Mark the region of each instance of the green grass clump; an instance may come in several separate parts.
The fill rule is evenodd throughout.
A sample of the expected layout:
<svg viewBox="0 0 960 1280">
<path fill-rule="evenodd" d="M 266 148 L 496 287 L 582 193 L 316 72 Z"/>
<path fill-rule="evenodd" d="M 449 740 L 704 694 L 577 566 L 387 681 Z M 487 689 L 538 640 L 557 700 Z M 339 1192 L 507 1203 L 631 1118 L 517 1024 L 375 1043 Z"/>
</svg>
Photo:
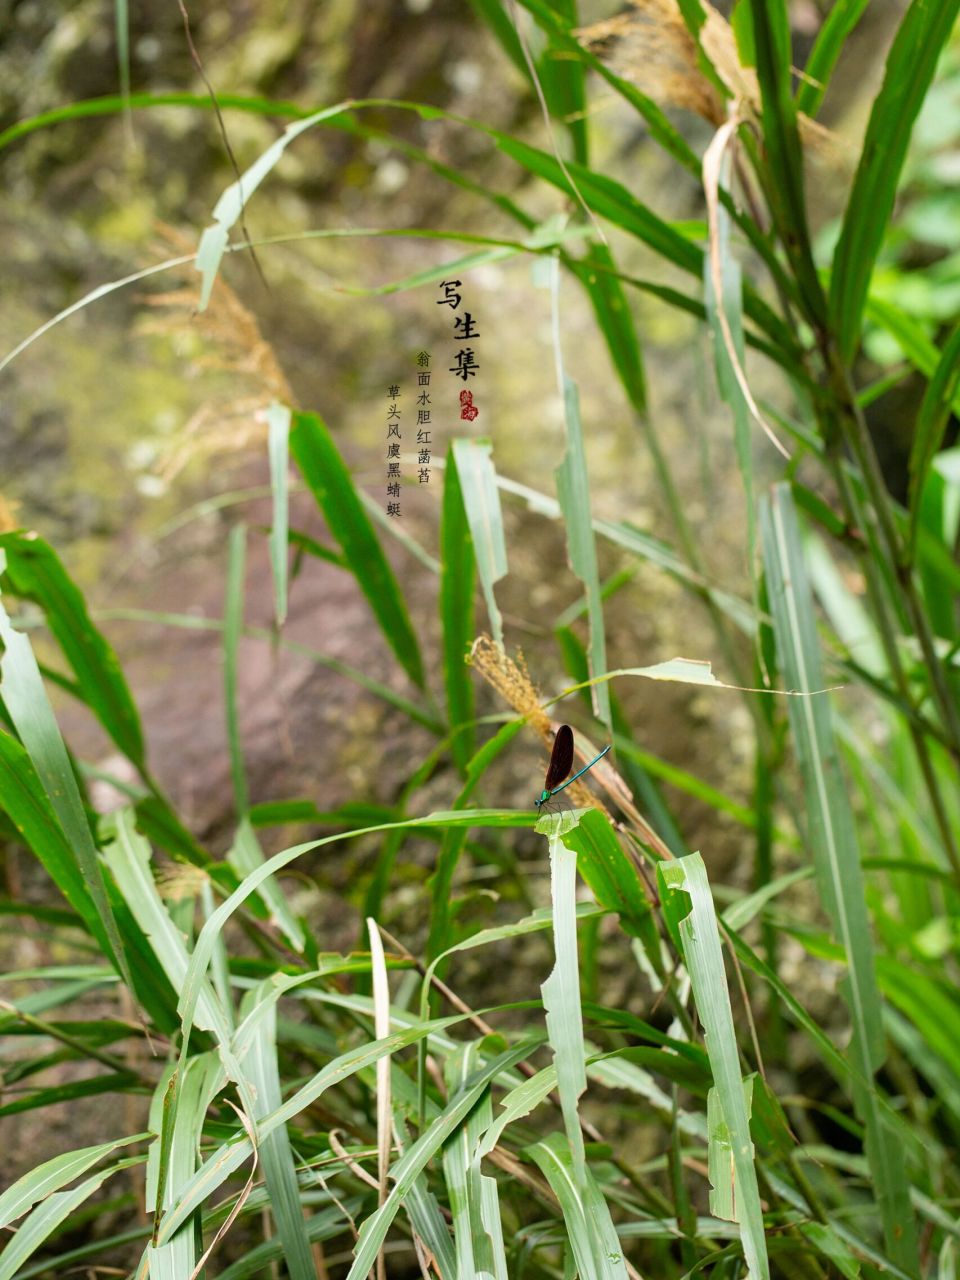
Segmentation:
<svg viewBox="0 0 960 1280">
<path fill-rule="evenodd" d="M 637 15 L 578 36 L 575 5 L 519 0 L 537 30 L 536 53 L 514 6 L 478 0 L 474 8 L 538 96 L 554 144 L 545 148 L 424 104 L 357 101 L 317 110 L 225 95 L 219 106 L 295 121 L 222 196 L 196 256 L 201 308 L 218 304 L 219 275 L 247 203 L 301 133 L 323 127 L 381 139 L 366 113 L 417 113 L 486 135 L 543 194 L 558 189 L 569 216 L 539 226 L 515 200 L 398 137 L 403 152 L 517 223 L 516 236 L 410 232 L 469 244 L 467 255 L 379 290 L 410 289 L 517 255 L 547 260 L 565 441 L 553 498 L 502 475 L 490 440 L 458 438 L 447 451 L 436 545 L 400 544 L 436 582 L 438 630 L 418 619 L 373 511 L 320 412 L 301 408 L 265 348 L 275 629 L 245 623 L 246 524 L 232 527 L 222 620 L 158 614 L 160 622 L 221 630 L 235 833 L 223 858 L 199 842 L 152 774 L 139 713 L 114 650 L 56 551 L 32 531 L 0 533 L 0 807 L 4 839 L 32 852 L 63 902 L 0 901 L 11 929 L 29 918 L 51 961 L 3 978 L 4 1118 L 100 1094 L 104 1140 L 42 1162 L 0 1192 L 0 1280 L 116 1265 L 140 1276 L 187 1280 L 209 1263 L 217 1275 L 506 1277 L 765 1276 L 954 1275 L 960 1190 L 960 1002 L 957 998 L 960 868 L 956 450 L 944 447 L 958 403 L 960 338 L 897 304 L 889 273 L 910 274 L 890 225 L 912 135 L 960 7 L 960 0 L 912 0 L 897 29 L 829 257 L 810 227 L 804 174 L 824 90 L 864 6 L 835 4 L 796 77 L 785 0 L 739 3 L 732 29 L 694 0 L 654 7 L 682 63 L 669 84 L 620 66 L 609 50 Z M 252 795 L 240 727 L 241 639 L 255 634 L 279 644 L 296 585 L 289 548 L 350 574 L 397 672 L 391 684 L 318 653 L 330 679 L 351 679 L 431 744 L 385 806 L 361 796 L 328 811 L 303 798 Z M 647 407 L 647 376 L 631 301 L 638 290 L 701 320 L 710 335 L 744 491 L 745 590 L 717 585 Z M 558 282 L 564 270 L 584 288 L 674 524 L 665 537 L 597 516 L 603 499 L 590 491 L 579 391 L 565 371 Z M 643 750 L 623 704 L 635 680 L 680 682 L 745 706 L 752 737 L 752 794 L 745 803 Z M 500 608 L 512 548 L 502 503 L 518 497 L 563 529 L 581 604 L 543 625 L 567 669 L 568 687 L 546 703 L 514 649 L 513 614 Z M 628 185 L 590 165 L 589 73 L 600 76 L 677 167 L 703 183 L 707 233 L 660 218 Z M 529 808 L 480 807 L 526 729 L 548 746 L 553 702 L 570 693 L 584 761 L 596 743 L 615 747 L 574 792 L 576 811 L 540 817 Z M 612 668 L 609 611 L 641 566 L 667 575 L 703 607 L 705 654 Z M 900 351 L 883 384 L 921 375 L 902 499 L 884 477 L 864 413 L 877 388 L 860 385 L 860 350 L 882 330 Z M 374 857 L 353 898 L 367 925 L 354 950 L 328 950 L 322 926 L 302 914 L 282 872 L 341 856 L 360 842 Z M 105 817 L 93 812 L 89 770 L 66 745 L 49 698 L 52 686 L 82 703 L 129 766 L 125 806 Z M 727 886 L 686 843 L 683 814 L 666 797 L 686 794 L 741 831 L 750 872 Z M 125 93 L 23 121 L 0 137 L 1 148 L 63 120 L 162 106 L 207 109 L 206 98 Z M 397 869 L 414 846 L 433 858 L 416 885 L 416 936 L 392 937 Z M 663 108 L 696 107 L 717 132 L 701 158 Z M 293 485 L 315 498 L 329 545 L 289 525 Z M 494 921 L 481 928 L 467 865 L 503 890 Z M 774 483 L 754 472 L 754 444 L 767 433 L 786 457 Z M 268 855 L 270 829 L 294 824 L 326 833 Z M 781 399 L 754 390 L 760 355 L 781 383 Z M 617 266 L 642 250 L 660 271 L 644 281 Z M 549 866 L 549 899 L 524 853 L 534 847 Z M 57 665 L 41 664 L 30 634 L 44 627 Z M 836 978 L 838 998 L 824 1000 L 811 971 Z M 437 811 L 422 798 L 441 781 L 449 800 Z M 481 599 L 492 637 L 477 635 Z M 43 1073 L 70 1066 L 53 1087 Z"/>
</svg>

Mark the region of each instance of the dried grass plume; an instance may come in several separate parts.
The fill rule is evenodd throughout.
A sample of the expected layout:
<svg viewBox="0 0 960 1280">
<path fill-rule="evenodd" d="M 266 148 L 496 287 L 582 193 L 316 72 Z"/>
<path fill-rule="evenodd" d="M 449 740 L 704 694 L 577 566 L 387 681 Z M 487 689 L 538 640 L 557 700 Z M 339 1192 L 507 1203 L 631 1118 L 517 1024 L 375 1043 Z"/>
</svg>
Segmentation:
<svg viewBox="0 0 960 1280">
<path fill-rule="evenodd" d="M 288 405 L 295 405 L 294 395 L 271 344 L 262 335 L 255 318 L 219 273 L 206 310 L 196 312 L 197 293 L 192 282 L 178 289 L 145 297 L 145 303 L 159 313 L 142 325 L 144 331 L 168 336 L 181 335 L 187 324 L 205 340 L 206 352 L 190 360 L 195 369 L 220 371 L 230 375 L 232 393 L 206 402 L 177 433 L 158 460 L 157 471 L 167 483 L 195 458 L 235 452 L 260 442 L 266 437 L 265 410 L 274 399 Z M 165 242 L 182 253 L 192 253 L 195 247 L 191 239 L 176 229 L 164 226 L 159 231 Z"/>
</svg>

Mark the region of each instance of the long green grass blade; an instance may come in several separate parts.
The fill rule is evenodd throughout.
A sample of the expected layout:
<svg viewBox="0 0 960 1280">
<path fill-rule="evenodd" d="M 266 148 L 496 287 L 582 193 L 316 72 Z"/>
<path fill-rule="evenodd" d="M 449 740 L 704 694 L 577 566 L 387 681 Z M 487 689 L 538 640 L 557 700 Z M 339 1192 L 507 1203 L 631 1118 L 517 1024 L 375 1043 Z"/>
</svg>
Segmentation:
<svg viewBox="0 0 960 1280">
<path fill-rule="evenodd" d="M 304 950 L 305 936 L 301 924 L 295 917 L 277 880 L 272 877 L 263 882 L 258 894 L 267 906 L 273 921 L 280 929 L 291 946 L 297 951 Z M 227 858 L 242 879 L 263 864 L 264 856 L 248 814 L 241 820 L 232 846 Z"/>
<path fill-rule="evenodd" d="M 591 675 L 596 679 L 607 671 L 605 629 L 596 548 L 590 515 L 589 481 L 576 385 L 568 377 L 564 383 L 564 395 L 567 447 L 563 461 L 555 473 L 559 500 L 567 533 L 568 554 L 572 570 L 583 584 L 587 595 L 590 634 L 589 649 Z M 590 685 L 595 716 L 610 730 L 611 722 L 609 690 L 605 682 Z"/>
<path fill-rule="evenodd" d="M 567 845 L 564 840 L 565 829 L 570 825 L 570 817 L 552 815 L 539 821 L 549 838 L 555 965 L 542 987 L 548 1039 L 554 1054 L 564 1127 L 572 1157 L 578 1184 L 582 1184 L 585 1176 L 585 1153 L 579 1119 L 579 1098 L 586 1091 L 585 1051 L 580 1000 L 576 903 L 576 849 Z"/>
<path fill-rule="evenodd" d="M 123 1148 L 145 1140 L 150 1135 L 142 1133 L 64 1153 L 38 1165 L 19 1178 L 0 1195 L 0 1230 L 4 1230 L 35 1205 L 85 1173 L 104 1158 Z"/>
<path fill-rule="evenodd" d="M 465 1276 L 493 1275 L 493 1247 L 483 1222 L 481 1173 L 474 1155 L 484 1133 L 492 1122 L 492 1106 L 488 1090 L 443 1148 L 443 1169 L 453 1221 L 457 1274 Z M 477 1045 L 464 1046 L 446 1061 L 446 1083 L 451 1097 L 467 1086 L 470 1077 L 482 1064 L 477 1053 Z"/>
<path fill-rule="evenodd" d="M 246 171 L 222 193 L 213 211 L 213 222 L 203 233 L 197 253 L 196 266 L 202 277 L 198 310 L 206 310 L 232 227 L 242 218 L 247 203 L 261 183 L 269 174 L 281 158 L 287 146 L 304 131 L 326 119 L 342 112 L 347 104 L 341 103 L 315 113 L 288 126 L 281 137 L 268 147 Z"/>
<path fill-rule="evenodd" d="M 268 447 L 273 505 L 273 517 L 270 535 L 270 549 L 275 591 L 275 612 L 278 627 L 283 625 L 287 616 L 289 511 L 288 478 L 289 435 L 291 419 L 290 408 L 275 401 L 270 406 L 267 412 L 268 430 Z"/>
<path fill-rule="evenodd" d="M 646 412 L 647 396 L 642 351 L 623 285 L 616 271 L 613 258 L 607 246 L 594 244 L 586 261 L 571 260 L 569 266 L 585 287 L 615 368 L 632 408 L 639 414 Z"/>
<path fill-rule="evenodd" d="M 84 922 L 87 928 L 102 944 L 106 942 L 106 933 L 72 846 L 59 822 L 27 750 L 11 735 L 0 731 L 0 805 L 9 817 L 20 837 L 40 861 L 57 887 Z"/>
<path fill-rule="evenodd" d="M 155 956 L 174 992 L 180 992 L 186 980 L 190 959 L 183 937 L 160 898 L 150 868 L 151 850 L 146 840 L 134 829 L 130 810 L 120 810 L 112 817 L 117 837 L 105 847 L 104 856 L 121 894 L 150 943 Z M 229 1040 L 229 1032 L 216 996 L 211 987 L 204 985 L 199 994 L 196 1022 L 202 1029 L 218 1032 L 218 1038 Z"/>
<path fill-rule="evenodd" d="M 717 1184 L 710 1211 L 717 1212 L 726 1204 L 740 1226 L 743 1249 L 750 1275 L 756 1280 L 768 1280 L 770 1274 L 756 1170 L 733 1017 L 726 980 L 717 919 L 703 860 L 698 853 L 657 866 L 664 898 L 680 891 L 689 897 L 689 910 L 683 910 L 678 922 L 684 956 L 706 1042 L 714 1083 L 714 1103 L 720 1123 L 711 1127 L 712 1143 L 721 1128 L 725 1143 L 727 1188 Z"/>
<path fill-rule="evenodd" d="M 602 1193 L 589 1169 L 578 1169 L 576 1158 L 566 1137 L 554 1132 L 524 1152 L 535 1161 L 549 1183 L 559 1202 L 576 1271 L 581 1280 L 626 1280 L 627 1272 L 621 1246 Z"/>
<path fill-rule="evenodd" d="M 704 261 L 704 298 L 713 347 L 715 374 L 720 397 L 730 408 L 733 419 L 736 454 L 745 493 L 747 530 L 747 565 L 752 567 L 755 559 L 756 525 L 750 409 L 734 365 L 736 359 L 741 370 L 745 370 L 745 352 L 742 309 L 742 276 L 739 263 L 733 253 L 730 241 L 730 217 L 726 210 L 718 204 L 716 209 L 719 268 L 721 295 L 717 298 L 711 253 Z M 733 347 L 731 353 L 724 331 L 725 326 Z"/>
<path fill-rule="evenodd" d="M 151 1125 L 159 1135 L 149 1153 L 146 1196 L 157 1221 L 175 1200 L 176 1190 L 195 1170 L 207 1108 L 213 1097 L 224 1086 L 225 1076 L 215 1053 L 202 1053 L 190 1058 L 184 1066 L 180 1088 L 171 1088 L 174 1069 L 172 1064 L 161 1078 L 151 1104 Z M 183 1275 L 192 1275 L 197 1259 L 197 1236 L 191 1223 L 162 1245 L 148 1245 L 145 1255 L 151 1280 L 180 1280 Z"/>
<path fill-rule="evenodd" d="M 956 409 L 960 387 L 960 322 L 954 326 L 945 343 L 929 382 L 917 417 L 915 432 L 909 459 L 909 503 L 910 517 L 909 538 L 911 559 L 916 553 L 922 493 L 934 459 L 943 442 L 944 434 L 952 412 Z"/>
<path fill-rule="evenodd" d="M 276 1222 L 286 1267 L 291 1280 L 315 1280 L 316 1270 L 304 1223 L 293 1151 L 286 1126 L 278 1125 L 267 1135 L 260 1139 L 259 1154 L 265 1177 L 271 1212 Z M 277 1056 L 276 1023 L 276 1002 L 268 1001 L 263 1008 L 258 1007 L 267 991 L 262 985 L 245 1000 L 243 1008 L 258 1023 L 243 1060 L 244 1070 L 254 1090 L 254 1116 L 260 1121 L 279 1107 L 282 1101 L 280 1074 Z"/>
<path fill-rule="evenodd" d="M 950 35 L 960 9 L 960 0 L 913 0 L 897 31 L 887 59 L 883 85 L 873 104 L 860 157 L 834 255 L 830 287 L 830 316 L 843 361 L 851 363 L 860 340 L 861 320 L 872 273 L 888 225 L 913 126 L 933 78 L 939 57 Z"/>
<path fill-rule="evenodd" d="M 495 585 L 508 571 L 506 545 L 496 477 L 491 457 L 492 445 L 489 441 L 456 439 L 451 447 L 458 474 L 459 485 L 470 531 L 476 565 L 485 599 L 494 642 L 503 645 L 502 619 L 495 598 Z"/>
<path fill-rule="evenodd" d="M 48 625 L 76 677 L 77 691 L 96 716 L 117 747 L 141 770 L 144 766 L 144 742 L 138 714 L 115 652 L 94 625 L 81 592 L 69 577 L 56 553 L 44 540 L 33 534 L 0 533 L 0 546 L 6 554 L 6 574 L 11 593 L 37 604 L 43 611 Z"/>
<path fill-rule="evenodd" d="M 339 543 L 349 566 L 371 607 L 385 638 L 405 671 L 417 688 L 424 688 L 424 671 L 418 643 L 399 587 L 366 513 L 357 496 L 353 481 L 324 422 L 317 414 L 295 411 L 290 446 L 298 466 L 323 513 L 330 531 Z"/>
<path fill-rule="evenodd" d="M 43 685 L 36 659 L 27 636 L 15 629 L 0 598 L 0 637 L 4 651 L 0 663 L 0 689 L 6 709 L 28 754 L 51 807 L 68 841 L 118 968 L 131 991 L 135 989 L 121 937 L 108 897 L 95 845 L 71 763 Z M 6 553 L 0 546 L 0 576 L 6 568 Z"/>
<path fill-rule="evenodd" d="M 765 189 L 777 229 L 789 260 L 807 318 L 817 328 L 821 328 L 826 316 L 826 303 L 812 255 L 805 200 L 803 155 L 791 87 L 792 68 L 791 33 L 786 0 L 750 0 L 755 47 L 757 73 L 761 89 L 763 134 L 766 160 L 771 175 Z"/>
<path fill-rule="evenodd" d="M 838 0 L 831 8 L 815 40 L 807 60 L 797 91 L 797 110 L 812 118 L 816 116 L 827 88 L 831 74 L 849 35 L 856 26 L 868 5 L 869 0 Z"/>
<path fill-rule="evenodd" d="M 475 750 L 475 732 L 472 726 L 475 710 L 473 683 L 465 661 L 468 647 L 475 634 L 474 613 L 474 592 L 476 565 L 455 456 L 451 447 L 447 456 L 440 530 L 441 568 L 439 604 L 443 639 L 444 682 L 446 688 L 448 723 L 452 733 L 451 752 L 462 774 Z"/>
<path fill-rule="evenodd" d="M 97 1192 L 106 1180 L 122 1169 L 141 1162 L 142 1158 L 137 1157 L 115 1163 L 70 1190 L 54 1192 L 38 1204 L 20 1226 L 12 1240 L 6 1244 L 0 1257 L 0 1280 L 14 1280 L 24 1263 L 74 1211 Z"/>
<path fill-rule="evenodd" d="M 492 1080 L 522 1059 L 529 1050 L 530 1045 L 525 1044 L 502 1054 L 472 1076 L 467 1086 L 455 1095 L 441 1114 L 392 1168 L 393 1185 L 384 1204 L 361 1225 L 357 1250 L 346 1280 L 359 1280 L 367 1275 L 405 1195 L 435 1152 L 452 1136 L 487 1090 Z"/>
<path fill-rule="evenodd" d="M 249 796 L 243 752 L 238 694 L 239 682 L 238 668 L 240 640 L 244 625 L 245 580 L 246 568 L 246 525 L 238 524 L 231 530 L 228 543 L 228 560 L 223 632 L 224 656 L 224 692 L 227 734 L 235 805 L 238 816 L 242 819 L 249 807 Z"/>
<path fill-rule="evenodd" d="M 902 1150 L 880 1113 L 874 1077 L 884 1060 L 884 1040 L 869 924 L 854 821 L 837 754 L 828 700 L 809 696 L 824 685 L 815 617 L 790 488 L 780 484 L 762 506 L 763 552 L 778 651 L 787 686 L 805 696 L 789 699 L 790 720 L 803 779 L 808 836 L 813 848 L 819 890 L 847 959 L 848 973 L 844 988 L 852 1019 L 851 1056 L 855 1072 L 854 1103 L 867 1131 L 866 1146 L 888 1253 L 906 1271 L 919 1272 L 915 1232 Z"/>
</svg>

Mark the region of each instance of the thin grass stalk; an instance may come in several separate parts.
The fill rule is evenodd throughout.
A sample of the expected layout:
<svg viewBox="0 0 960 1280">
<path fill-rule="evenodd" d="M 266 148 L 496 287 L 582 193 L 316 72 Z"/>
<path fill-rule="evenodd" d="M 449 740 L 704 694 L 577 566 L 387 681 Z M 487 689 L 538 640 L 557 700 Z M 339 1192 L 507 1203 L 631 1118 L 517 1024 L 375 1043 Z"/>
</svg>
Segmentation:
<svg viewBox="0 0 960 1280">
<path fill-rule="evenodd" d="M 938 830 L 957 882 L 960 887 L 960 854 L 945 805 L 924 732 L 912 717 L 905 717 L 937 823 Z M 874 557 L 868 553 L 861 558 L 874 617 L 888 663 L 900 697 L 907 706 L 913 705 L 906 673 L 903 668 L 895 635 L 892 628 L 883 591 L 877 577 L 877 567 Z M 851 526 L 856 526 L 858 519 L 858 504 L 848 477 L 843 466 L 833 466 L 832 470 Z"/>
</svg>

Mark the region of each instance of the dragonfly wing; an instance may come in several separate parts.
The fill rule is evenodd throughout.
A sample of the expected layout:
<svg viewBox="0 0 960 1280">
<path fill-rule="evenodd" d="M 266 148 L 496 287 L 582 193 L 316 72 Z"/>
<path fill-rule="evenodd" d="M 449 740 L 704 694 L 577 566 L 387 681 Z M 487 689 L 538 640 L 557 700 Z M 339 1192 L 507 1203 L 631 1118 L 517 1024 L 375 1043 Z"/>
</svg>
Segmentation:
<svg viewBox="0 0 960 1280">
<path fill-rule="evenodd" d="M 574 756 L 574 745 L 573 732 L 569 725 L 560 725 L 557 732 L 544 784 L 544 789 L 549 791 L 560 785 L 570 772 L 573 764 Z"/>
</svg>

